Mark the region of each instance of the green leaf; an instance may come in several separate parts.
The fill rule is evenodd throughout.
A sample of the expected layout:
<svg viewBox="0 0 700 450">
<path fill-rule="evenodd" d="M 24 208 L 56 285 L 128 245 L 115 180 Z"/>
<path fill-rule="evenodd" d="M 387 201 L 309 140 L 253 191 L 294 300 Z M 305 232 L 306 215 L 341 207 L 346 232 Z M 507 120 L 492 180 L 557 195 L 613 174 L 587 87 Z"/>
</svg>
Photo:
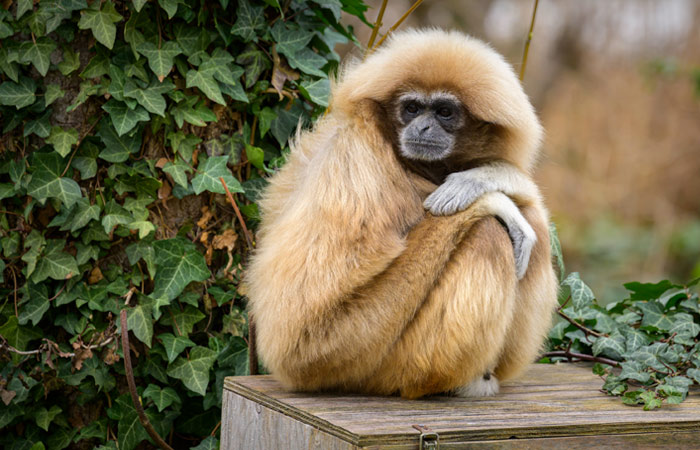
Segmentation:
<svg viewBox="0 0 700 450">
<path fill-rule="evenodd" d="M 100 208 L 97 204 L 90 204 L 88 199 L 83 197 L 79 199 L 69 220 L 61 229 L 69 229 L 72 233 L 86 226 L 91 220 L 99 220 Z"/>
<path fill-rule="evenodd" d="M 562 283 L 562 285 L 570 286 L 571 294 L 571 298 L 575 309 L 582 309 L 592 305 L 595 297 L 591 290 L 580 278 L 578 272 L 572 272 Z"/>
<path fill-rule="evenodd" d="M 327 62 L 327 60 L 307 47 L 302 49 L 297 51 L 291 55 L 287 55 L 287 59 L 291 67 L 299 70 L 305 73 L 323 77 L 328 76 L 321 69 Z"/>
<path fill-rule="evenodd" d="M 645 283 L 633 282 L 624 284 L 625 288 L 632 292 L 630 296 L 630 300 L 650 300 L 657 299 L 665 292 L 670 289 L 677 288 L 682 288 L 684 286 L 676 285 L 667 280 L 664 280 L 658 283 Z"/>
<path fill-rule="evenodd" d="M 592 350 L 594 355 L 599 355 L 601 354 L 615 360 L 621 360 L 622 356 L 625 352 L 625 338 L 619 332 L 615 331 L 608 337 L 603 336 L 597 339 L 593 345 Z"/>
<path fill-rule="evenodd" d="M 168 375 L 173 378 L 180 379 L 188 389 L 203 396 L 205 395 L 209 380 L 210 371 L 216 358 L 216 352 L 206 347 L 198 346 L 190 351 L 189 359 L 182 357 L 178 358 L 175 362 L 170 365 L 167 371 Z"/>
<path fill-rule="evenodd" d="M 149 273 L 153 278 L 156 274 L 155 255 L 155 251 L 152 244 L 152 241 L 148 240 L 140 240 L 128 246 L 127 245 L 125 252 L 131 265 L 135 265 L 139 260 L 143 259 L 146 264 Z"/>
<path fill-rule="evenodd" d="M 49 240 L 44 254 L 38 261 L 37 266 L 31 277 L 32 282 L 39 283 L 48 278 L 59 280 L 65 280 L 77 275 L 80 273 L 75 257 L 63 251 L 65 244 L 65 240 Z"/>
<path fill-rule="evenodd" d="M 127 225 L 133 221 L 133 217 L 126 209 L 121 206 L 112 198 L 105 206 L 104 214 L 102 220 L 102 224 L 106 233 L 111 233 L 114 228 L 119 225 Z"/>
<path fill-rule="evenodd" d="M 236 58 L 236 62 L 244 66 L 245 74 L 245 84 L 247 89 L 253 86 L 263 72 L 271 67 L 271 62 L 265 53 L 260 50 L 253 44 L 249 44 Z"/>
<path fill-rule="evenodd" d="M 330 82 L 326 77 L 312 82 L 302 82 L 299 87 L 304 95 L 311 101 L 321 106 L 327 107 L 329 103 L 330 87 Z"/>
<path fill-rule="evenodd" d="M 10 106 L 14 106 L 18 109 L 34 104 L 35 99 L 36 83 L 30 78 L 21 76 L 18 83 L 7 81 L 0 84 L 0 104 Z"/>
<path fill-rule="evenodd" d="M 228 156 L 210 157 L 199 163 L 197 175 L 192 180 L 192 184 L 195 194 L 199 195 L 201 192 L 208 191 L 216 193 L 225 194 L 225 190 L 220 181 L 220 177 L 223 177 L 227 187 L 232 192 L 244 192 L 238 180 L 234 178 L 227 166 Z"/>
<path fill-rule="evenodd" d="M 55 152 L 50 153 L 36 153 L 33 155 L 35 172 L 33 174 L 30 182 L 27 187 L 27 194 L 37 199 L 38 201 L 43 202 L 48 198 L 56 198 L 62 201 L 65 206 L 69 208 L 82 197 L 79 185 L 73 179 L 61 177 L 62 172 L 64 168 L 62 158 Z"/>
<path fill-rule="evenodd" d="M 650 301 L 645 303 L 641 302 L 637 304 L 638 308 L 642 311 L 643 317 L 641 327 L 651 327 L 654 329 L 662 331 L 669 331 L 674 325 L 673 321 L 663 312 L 663 308 L 657 301 Z"/>
<path fill-rule="evenodd" d="M 207 72 L 192 69 L 187 72 L 186 79 L 186 88 L 196 87 L 200 89 L 208 98 L 224 106 L 226 103 L 222 96 L 221 91 L 211 72 Z"/>
<path fill-rule="evenodd" d="M 192 244 L 179 238 L 156 241 L 154 245 L 156 252 L 156 261 L 158 272 L 155 278 L 155 285 L 152 294 L 152 298 L 164 297 L 170 300 L 175 299 L 191 281 L 203 281 L 210 277 L 210 273 L 202 254 L 193 248 Z"/>
<path fill-rule="evenodd" d="M 113 46 L 116 36 L 116 27 L 114 23 L 121 21 L 123 18 L 115 9 L 111 1 L 107 0 L 102 4 L 102 8 L 98 10 L 92 8 L 81 11 L 81 16 L 78 24 L 78 28 L 91 30 L 96 40 L 111 50 Z M 100 2 L 94 2 L 92 6 L 99 8 Z"/>
<path fill-rule="evenodd" d="M 307 47 L 309 43 L 314 36 L 313 32 L 287 26 L 283 21 L 277 21 L 271 30 L 271 34 L 276 43 L 276 50 L 280 53 L 288 57 L 293 57 L 295 53 Z"/>
<path fill-rule="evenodd" d="M 47 289 L 44 284 L 39 285 L 31 283 L 27 283 L 27 301 L 23 301 L 19 312 L 18 321 L 19 325 L 26 325 L 30 320 L 35 327 L 40 321 L 44 314 L 48 311 L 50 304 L 48 297 Z"/>
<path fill-rule="evenodd" d="M 134 99 L 149 112 L 155 114 L 165 117 L 166 102 L 163 96 L 153 89 L 148 88 L 144 89 L 139 88 L 132 79 L 128 79 L 125 84 L 123 92 L 125 97 L 132 98 Z"/>
<path fill-rule="evenodd" d="M 152 400 L 160 412 L 174 403 L 181 404 L 181 400 L 176 391 L 170 387 L 166 387 L 162 389 L 158 386 L 154 384 L 149 384 L 142 394 L 143 398 L 148 398 Z"/>
<path fill-rule="evenodd" d="M 183 52 L 177 42 L 170 41 L 163 43 L 159 49 L 155 44 L 148 42 L 144 42 L 137 46 L 137 51 L 147 58 L 149 66 L 161 82 L 169 74 L 172 69 L 174 62 L 174 58 Z"/>
<path fill-rule="evenodd" d="M 217 119 L 216 115 L 204 105 L 204 101 L 199 101 L 199 97 L 193 96 L 180 102 L 170 111 L 178 127 L 182 127 L 183 123 L 186 122 L 196 126 L 206 126 L 206 123 L 212 121 L 216 121 Z"/>
<path fill-rule="evenodd" d="M 45 113 L 40 117 L 34 120 L 25 123 L 23 135 L 26 137 L 33 134 L 37 135 L 38 137 L 47 138 L 50 134 L 51 130 L 51 126 L 49 120 L 52 113 L 52 109 L 47 109 Z"/>
<path fill-rule="evenodd" d="M 50 411 L 43 407 L 40 407 L 34 414 L 35 421 L 38 426 L 45 431 L 48 431 L 49 426 L 56 416 L 62 412 L 62 409 L 56 405 L 52 405 Z"/>
<path fill-rule="evenodd" d="M 58 63 L 58 68 L 62 75 L 67 76 L 74 71 L 79 69 L 80 65 L 79 52 L 73 52 L 70 48 L 66 48 L 63 54 L 63 58 L 62 62 Z"/>
<path fill-rule="evenodd" d="M 137 132 L 121 135 L 114 128 L 107 119 L 102 119 L 99 130 L 97 134 L 101 139 L 105 147 L 100 153 L 98 157 L 112 163 L 117 163 L 127 161 L 130 154 L 136 153 L 140 148 L 142 140 L 141 131 Z"/>
<path fill-rule="evenodd" d="M 151 119 L 147 111 L 138 105 L 135 109 L 130 109 L 126 104 L 113 99 L 101 106 L 109 115 L 115 130 L 116 130 L 119 137 L 131 131 L 136 126 L 139 121 L 147 121 Z"/>
<path fill-rule="evenodd" d="M 109 73 L 110 69 L 110 62 L 109 58 L 106 54 L 102 52 L 98 52 L 95 56 L 92 57 L 84 69 L 80 74 L 81 77 L 86 79 L 97 78 Z"/>
<path fill-rule="evenodd" d="M 625 361 L 621 363 L 622 370 L 619 376 L 620 378 L 625 380 L 630 379 L 637 381 L 641 383 L 646 383 L 652 379 L 650 373 L 643 371 L 647 368 L 644 365 L 636 361 Z"/>
<path fill-rule="evenodd" d="M 139 305 L 128 310 L 127 323 L 127 328 L 133 332 L 136 337 L 150 348 L 153 334 L 153 324 L 152 309 L 151 305 L 145 304 L 139 304 Z"/>
<path fill-rule="evenodd" d="M 655 392 L 647 391 L 642 393 L 639 397 L 644 403 L 643 409 L 646 411 L 652 410 L 656 408 L 661 406 L 662 400 L 657 397 Z"/>
<path fill-rule="evenodd" d="M 132 2 L 137 12 L 140 12 L 143 7 L 147 2 L 147 0 L 132 0 Z"/>
<path fill-rule="evenodd" d="M 119 418 L 117 439 L 119 444 L 119 450 L 132 450 L 141 442 L 148 439 L 148 435 L 140 420 L 128 394 L 124 394 L 116 399 L 114 407 L 119 409 L 121 414 Z"/>
<path fill-rule="evenodd" d="M 191 448 L 190 450 L 219 450 L 219 446 L 220 444 L 219 439 L 213 436 L 209 436 L 203 440 L 200 444 L 196 446 Z"/>
<path fill-rule="evenodd" d="M 172 325 L 174 332 L 186 337 L 191 334 L 195 324 L 199 322 L 206 317 L 200 310 L 190 305 L 186 305 L 184 310 L 177 310 L 172 312 L 172 316 L 165 315 L 161 321 L 165 325 Z"/>
<path fill-rule="evenodd" d="M 169 19 L 171 19 L 177 12 L 179 0 L 157 0 L 162 9 L 166 11 Z"/>
<path fill-rule="evenodd" d="M 172 177 L 174 182 L 182 187 L 187 188 L 188 182 L 187 173 L 192 172 L 192 168 L 188 165 L 181 161 L 182 160 L 177 159 L 174 163 L 169 162 L 163 167 L 163 171 L 167 173 Z"/>
<path fill-rule="evenodd" d="M 158 338 L 161 340 L 166 352 L 168 358 L 168 362 L 173 362 L 182 351 L 189 347 L 195 346 L 195 343 L 186 337 L 184 336 L 175 336 L 170 333 L 159 334 Z"/>
<path fill-rule="evenodd" d="M 73 129 L 65 130 L 60 127 L 52 127 L 50 135 L 46 140 L 47 143 L 52 144 L 56 152 L 63 157 L 67 156 L 71 152 L 71 147 L 77 143 L 79 138 L 77 130 Z"/>
<path fill-rule="evenodd" d="M 52 104 L 56 100 L 64 97 L 65 93 L 58 84 L 46 84 L 45 87 L 44 100 L 46 108 L 47 107 Z"/>
<path fill-rule="evenodd" d="M 21 63 L 31 63 L 42 76 L 46 76 L 50 65 L 50 55 L 56 47 L 56 45 L 54 41 L 47 37 L 37 38 L 35 41 L 26 41 L 21 44 L 19 48 L 19 57 Z"/>
<path fill-rule="evenodd" d="M 300 107 L 297 104 L 288 111 L 279 104 L 275 109 L 278 116 L 272 121 L 270 129 L 271 132 L 281 146 L 286 146 L 289 137 L 299 124 L 300 119 L 302 112 Z"/>
<path fill-rule="evenodd" d="M 31 341 L 42 338 L 43 334 L 33 327 L 25 326 L 19 326 L 17 316 L 10 316 L 6 322 L 0 328 L 0 334 L 10 345 L 19 350 L 23 351 L 27 350 L 27 346 Z M 1 411 L 4 408 L 0 408 Z"/>
<path fill-rule="evenodd" d="M 246 0 L 239 0 L 236 12 L 237 19 L 231 31 L 231 33 L 242 38 L 244 42 L 248 42 L 252 41 L 257 42 L 257 33 L 264 30 L 266 24 L 263 6 L 253 6 Z"/>
<path fill-rule="evenodd" d="M 16 15 L 15 17 L 17 20 L 21 18 L 26 12 L 32 10 L 33 6 L 33 0 L 18 0 L 17 4 Z"/>
</svg>

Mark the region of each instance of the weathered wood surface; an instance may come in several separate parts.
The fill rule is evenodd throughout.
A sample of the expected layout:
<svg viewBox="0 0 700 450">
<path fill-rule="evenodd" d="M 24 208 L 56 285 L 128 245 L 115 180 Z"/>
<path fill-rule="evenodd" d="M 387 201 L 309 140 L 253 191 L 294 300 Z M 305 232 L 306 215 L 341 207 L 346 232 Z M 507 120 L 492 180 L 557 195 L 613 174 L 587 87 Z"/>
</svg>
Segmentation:
<svg viewBox="0 0 700 450">
<path fill-rule="evenodd" d="M 606 442 L 613 446 L 616 439 L 629 445 L 641 439 L 651 445 L 656 440 L 668 442 L 670 438 L 682 448 L 700 448 L 700 391 L 695 389 L 684 403 L 651 411 L 623 405 L 619 398 L 612 398 L 600 392 L 602 380 L 591 373 L 590 366 L 570 365 L 535 365 L 518 381 L 505 383 L 497 396 L 468 399 L 440 396 L 410 401 L 395 397 L 373 397 L 353 395 L 295 393 L 286 390 L 270 376 L 244 377 L 228 377 L 225 381 L 224 420 L 221 433 L 229 433 L 238 418 L 245 421 L 249 436 L 257 428 L 236 409 L 241 407 L 239 397 L 258 404 L 259 414 L 286 416 L 321 432 L 323 437 L 332 436 L 347 444 L 364 448 L 415 448 L 418 433 L 411 425 L 416 424 L 426 425 L 439 433 L 441 445 L 457 444 L 461 447 L 483 448 L 479 442 L 498 448 L 510 447 L 511 439 L 533 439 L 533 445 L 575 448 L 602 442 L 592 436 L 608 435 Z M 309 443 L 302 448 L 322 448 Z"/>
</svg>

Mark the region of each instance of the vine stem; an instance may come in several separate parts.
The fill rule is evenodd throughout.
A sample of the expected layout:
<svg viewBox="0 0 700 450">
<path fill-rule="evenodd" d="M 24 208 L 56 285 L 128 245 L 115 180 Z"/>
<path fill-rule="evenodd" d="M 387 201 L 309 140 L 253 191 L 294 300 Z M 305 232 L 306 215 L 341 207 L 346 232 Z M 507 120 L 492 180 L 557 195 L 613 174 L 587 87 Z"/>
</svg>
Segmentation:
<svg viewBox="0 0 700 450">
<path fill-rule="evenodd" d="M 227 186 L 223 177 L 219 177 L 219 179 L 224 188 L 229 201 L 234 209 L 240 224 L 241 224 L 248 246 L 251 251 L 254 246 L 254 242 L 252 236 L 247 227 L 243 219 L 240 211 L 234 199 Z"/>
<path fill-rule="evenodd" d="M 519 78 L 521 82 L 523 81 L 526 67 L 529 50 L 530 45 L 533 35 L 535 20 L 539 0 L 535 0 L 529 31 L 528 36 L 526 40 L 520 74 Z"/>
<path fill-rule="evenodd" d="M 543 356 L 550 357 L 565 357 L 569 359 L 576 358 L 580 360 L 586 361 L 597 362 L 607 364 L 616 367 L 620 367 L 620 363 L 617 361 L 602 357 L 598 357 L 590 355 L 573 352 L 568 350 L 564 351 L 553 351 L 545 353 Z"/>
<path fill-rule="evenodd" d="M 607 335 L 596 332 L 592 330 L 577 322 L 561 311 L 561 309 L 558 309 L 557 312 L 560 316 L 576 327 L 582 331 L 587 334 L 591 334 L 597 337 L 606 337 Z"/>
<path fill-rule="evenodd" d="M 171 446 L 166 443 L 153 427 L 146 415 L 137 393 L 130 356 L 129 342 L 127 324 L 127 309 L 125 308 L 120 311 L 121 333 L 121 338 L 125 372 L 129 389 L 133 403 L 138 415 L 141 424 L 156 444 L 163 450 L 173 450 Z"/>
<path fill-rule="evenodd" d="M 382 21 L 387 4 L 389 0 L 383 0 L 382 4 L 377 17 L 368 43 L 367 48 L 366 54 L 369 53 L 373 46 L 378 32 L 382 25 L 383 25 Z"/>
<path fill-rule="evenodd" d="M 371 49 L 372 52 L 377 48 L 381 46 L 381 45 L 391 33 L 397 29 L 403 22 L 424 0 L 417 0 L 404 14 L 382 37 L 378 42 L 376 46 Z"/>
</svg>

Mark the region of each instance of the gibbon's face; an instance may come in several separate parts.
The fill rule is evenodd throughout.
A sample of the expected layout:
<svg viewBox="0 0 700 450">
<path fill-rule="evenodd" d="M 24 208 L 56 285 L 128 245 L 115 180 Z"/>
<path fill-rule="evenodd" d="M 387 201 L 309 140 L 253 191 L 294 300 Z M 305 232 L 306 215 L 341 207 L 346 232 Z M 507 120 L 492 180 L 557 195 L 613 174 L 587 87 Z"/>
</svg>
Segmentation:
<svg viewBox="0 0 700 450">
<path fill-rule="evenodd" d="M 432 161 L 441 160 L 449 156 L 455 147 L 458 133 L 465 122 L 465 111 L 457 97 L 450 93 L 437 91 L 432 93 L 410 92 L 402 95 L 398 98 L 396 116 L 401 127 L 398 131 L 400 146 L 400 153 L 406 158 L 423 161 Z"/>
</svg>

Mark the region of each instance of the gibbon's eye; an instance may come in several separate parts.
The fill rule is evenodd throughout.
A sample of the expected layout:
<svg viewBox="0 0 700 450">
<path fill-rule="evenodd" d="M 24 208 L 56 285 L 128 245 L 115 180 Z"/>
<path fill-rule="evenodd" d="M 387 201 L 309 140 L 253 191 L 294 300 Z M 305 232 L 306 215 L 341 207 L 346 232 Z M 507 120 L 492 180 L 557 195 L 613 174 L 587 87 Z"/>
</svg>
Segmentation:
<svg viewBox="0 0 700 450">
<path fill-rule="evenodd" d="M 442 107 L 437 110 L 437 114 L 440 118 L 447 119 L 451 118 L 453 114 L 452 110 L 450 108 L 446 107 Z"/>
<path fill-rule="evenodd" d="M 418 113 L 419 109 L 420 109 L 418 105 L 414 102 L 409 102 L 405 107 L 405 111 L 409 113 L 410 114 L 414 114 Z"/>
</svg>

